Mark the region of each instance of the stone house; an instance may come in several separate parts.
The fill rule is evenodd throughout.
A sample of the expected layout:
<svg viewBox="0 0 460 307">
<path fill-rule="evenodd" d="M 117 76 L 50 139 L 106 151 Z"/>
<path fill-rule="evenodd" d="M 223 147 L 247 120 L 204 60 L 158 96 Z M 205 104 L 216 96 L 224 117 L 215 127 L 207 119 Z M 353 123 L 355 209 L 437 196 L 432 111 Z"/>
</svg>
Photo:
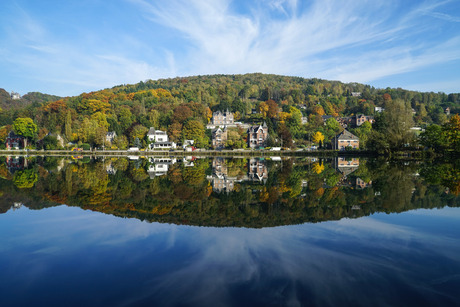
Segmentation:
<svg viewBox="0 0 460 307">
<path fill-rule="evenodd" d="M 212 120 L 212 124 L 217 126 L 228 125 L 232 125 L 234 122 L 234 117 L 233 113 L 229 112 L 229 110 L 228 110 L 224 112 L 218 111 L 214 112 L 213 115 Z"/>
<path fill-rule="evenodd" d="M 106 140 L 104 140 L 108 143 L 112 144 L 117 136 L 117 135 L 115 131 L 111 131 L 106 133 Z"/>
<path fill-rule="evenodd" d="M 247 136 L 248 146 L 251 148 L 263 147 L 267 145 L 266 144 L 268 136 L 268 128 L 265 122 L 264 123 L 262 127 L 262 125 L 256 126 L 251 126 L 248 130 L 248 138 Z"/>
<path fill-rule="evenodd" d="M 219 128 L 215 129 L 212 130 L 212 147 L 215 149 L 220 149 L 225 147 L 226 146 L 227 138 L 227 129 L 225 126 L 223 129 Z"/>
</svg>

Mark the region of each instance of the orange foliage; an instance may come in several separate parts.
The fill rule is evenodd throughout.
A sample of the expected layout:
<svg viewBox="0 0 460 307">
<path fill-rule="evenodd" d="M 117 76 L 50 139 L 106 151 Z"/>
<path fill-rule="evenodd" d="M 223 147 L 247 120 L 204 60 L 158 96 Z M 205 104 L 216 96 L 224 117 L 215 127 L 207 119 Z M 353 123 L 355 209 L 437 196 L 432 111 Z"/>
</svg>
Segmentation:
<svg viewBox="0 0 460 307">
<path fill-rule="evenodd" d="M 325 112 L 322 106 L 320 105 L 315 105 L 313 109 L 313 112 L 318 115 L 321 116 L 325 115 Z"/>
<path fill-rule="evenodd" d="M 62 112 L 66 110 L 67 108 L 66 102 L 62 99 L 56 101 L 47 103 L 44 107 L 43 105 L 43 110 L 46 112 Z"/>
</svg>

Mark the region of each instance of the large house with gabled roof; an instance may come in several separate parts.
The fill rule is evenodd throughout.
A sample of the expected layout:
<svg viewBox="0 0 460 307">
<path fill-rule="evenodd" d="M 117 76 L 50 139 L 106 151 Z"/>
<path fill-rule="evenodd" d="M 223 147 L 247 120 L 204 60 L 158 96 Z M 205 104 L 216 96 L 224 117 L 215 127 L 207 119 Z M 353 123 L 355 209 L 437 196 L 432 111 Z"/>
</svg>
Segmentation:
<svg viewBox="0 0 460 307">
<path fill-rule="evenodd" d="M 346 148 L 359 149 L 359 137 L 358 137 L 351 133 L 347 130 L 345 130 L 333 138 L 332 144 L 332 148 L 338 150 L 345 150 Z"/>
</svg>

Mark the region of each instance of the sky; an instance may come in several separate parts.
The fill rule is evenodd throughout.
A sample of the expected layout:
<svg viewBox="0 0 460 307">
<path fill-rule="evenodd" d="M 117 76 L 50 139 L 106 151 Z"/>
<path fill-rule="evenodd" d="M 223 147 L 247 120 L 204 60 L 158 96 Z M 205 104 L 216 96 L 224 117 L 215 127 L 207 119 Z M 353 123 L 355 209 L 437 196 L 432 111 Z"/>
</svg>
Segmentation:
<svg viewBox="0 0 460 307">
<path fill-rule="evenodd" d="M 376 88 L 397 87 L 414 90 L 453 93 L 460 93 L 460 0 L 454 0 L 268 0 L 109 0 L 10 0 L 0 2 L 0 88 L 25 94 L 34 91 L 63 96 L 71 96 L 124 84 L 133 84 L 140 81 L 211 74 L 243 74 L 256 72 L 370 84 Z"/>
</svg>

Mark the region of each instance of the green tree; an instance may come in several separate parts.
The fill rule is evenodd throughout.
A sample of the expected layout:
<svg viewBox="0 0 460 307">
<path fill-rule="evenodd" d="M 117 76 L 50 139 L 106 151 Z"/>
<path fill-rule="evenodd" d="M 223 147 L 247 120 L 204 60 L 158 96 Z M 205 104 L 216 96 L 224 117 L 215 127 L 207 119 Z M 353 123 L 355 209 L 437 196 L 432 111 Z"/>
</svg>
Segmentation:
<svg viewBox="0 0 460 307">
<path fill-rule="evenodd" d="M 13 131 L 18 135 L 23 136 L 29 139 L 33 139 L 35 135 L 35 134 L 38 130 L 38 128 L 31 118 L 25 117 L 27 118 L 17 118 L 13 123 Z"/>
<path fill-rule="evenodd" d="M 384 117 L 385 122 L 383 131 L 380 131 L 383 133 L 386 140 L 392 150 L 399 149 L 410 143 L 414 140 L 414 133 L 409 129 L 414 126 L 412 110 L 409 103 L 406 103 L 400 99 L 397 99 L 392 101 L 388 101 L 385 106 Z"/>
<path fill-rule="evenodd" d="M 68 142 L 72 140 L 72 119 L 71 112 L 69 109 L 67 112 L 65 123 L 65 136 Z"/>
<path fill-rule="evenodd" d="M 422 145 L 433 149 L 436 151 L 438 151 L 442 149 L 447 147 L 448 145 L 447 139 L 442 127 L 438 125 L 434 124 L 433 125 L 427 126 L 425 130 L 421 133 L 419 138 Z"/>
</svg>

